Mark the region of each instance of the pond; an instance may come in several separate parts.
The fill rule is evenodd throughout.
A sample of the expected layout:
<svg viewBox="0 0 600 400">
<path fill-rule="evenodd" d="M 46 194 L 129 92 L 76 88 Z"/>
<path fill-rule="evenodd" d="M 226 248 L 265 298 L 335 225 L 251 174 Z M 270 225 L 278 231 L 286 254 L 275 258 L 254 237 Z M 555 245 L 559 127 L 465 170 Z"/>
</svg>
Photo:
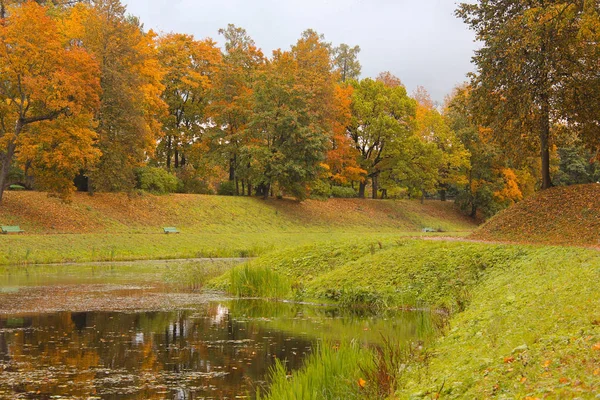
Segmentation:
<svg viewBox="0 0 600 400">
<path fill-rule="evenodd" d="M 424 312 L 407 312 L 373 316 L 345 312 L 335 308 L 247 299 L 230 299 L 218 293 L 203 292 L 200 286 L 208 271 L 216 275 L 237 262 L 233 261 L 182 263 L 137 263 L 114 265 L 13 267 L 0 267 L 0 398 L 19 399 L 99 398 L 104 399 L 219 399 L 252 398 L 257 388 L 267 388 L 268 372 L 275 359 L 285 360 L 290 371 L 300 368 L 304 359 L 319 343 L 351 339 L 374 345 L 384 336 L 404 340 L 426 339 L 433 333 L 431 318 Z"/>
</svg>

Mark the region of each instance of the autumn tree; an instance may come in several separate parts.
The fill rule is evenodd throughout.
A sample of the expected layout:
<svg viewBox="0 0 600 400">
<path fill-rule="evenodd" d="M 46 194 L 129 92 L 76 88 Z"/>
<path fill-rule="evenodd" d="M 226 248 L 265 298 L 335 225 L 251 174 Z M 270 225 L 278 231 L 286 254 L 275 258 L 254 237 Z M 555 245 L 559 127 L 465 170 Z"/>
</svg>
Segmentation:
<svg viewBox="0 0 600 400">
<path fill-rule="evenodd" d="M 354 83 L 354 90 L 352 102 L 352 119 L 348 129 L 355 148 L 359 151 L 361 167 L 366 170 L 372 183 L 372 197 L 377 198 L 379 189 L 378 180 L 381 173 L 387 168 L 391 168 L 390 159 L 388 152 L 393 146 L 398 146 L 410 136 L 412 131 L 416 105 L 415 101 L 407 96 L 406 89 L 402 86 L 388 86 L 382 82 L 368 78 Z M 359 192 L 359 197 L 364 198 L 365 194 L 366 180 L 360 183 Z"/>
<path fill-rule="evenodd" d="M 161 121 L 167 108 L 161 97 L 164 87 L 162 83 L 163 75 L 157 56 L 156 36 L 152 31 L 145 33 L 138 20 L 126 15 L 126 10 L 119 0 L 97 0 L 92 2 L 92 6 L 82 5 L 75 6 L 73 18 L 81 21 L 81 32 L 82 42 L 86 49 L 94 55 L 100 66 L 102 93 L 100 110 L 97 115 L 99 140 L 98 145 L 102 152 L 102 156 L 97 166 L 89 171 L 90 185 L 93 190 L 110 191 L 131 190 L 135 184 L 134 169 L 144 164 L 149 155 L 153 154 L 157 140 L 161 135 Z"/>
<path fill-rule="evenodd" d="M 310 182 L 318 178 L 323 169 L 322 164 L 325 160 L 328 142 L 333 136 L 334 122 L 337 116 L 336 83 L 335 75 L 332 70 L 329 48 L 323 37 L 312 30 L 307 30 L 289 52 L 276 51 L 256 85 L 254 115 L 252 122 L 254 138 L 261 146 L 255 146 L 254 159 L 259 161 L 256 169 L 261 171 L 259 180 L 263 188 L 263 195 L 267 195 L 272 185 L 276 184 L 281 191 L 300 199 L 307 197 Z"/>
<path fill-rule="evenodd" d="M 342 83 L 348 80 L 358 80 L 360 77 L 362 67 L 358 59 L 358 55 L 361 50 L 359 46 L 350 47 L 348 44 L 341 44 L 332 50 L 333 64 L 336 74 L 337 72 Z"/>
<path fill-rule="evenodd" d="M 239 193 L 239 178 L 250 180 L 249 164 L 250 160 L 247 155 L 241 160 L 243 148 L 248 144 L 248 127 L 253 109 L 253 86 L 258 73 L 264 65 L 264 55 L 244 29 L 231 24 L 226 28 L 218 31 L 225 39 L 225 52 L 223 56 L 223 62 L 217 74 L 217 84 L 213 91 L 210 111 L 215 125 L 212 136 L 213 152 L 225 159 L 230 182 L 235 182 L 237 195 Z M 248 191 L 251 192 L 252 184 L 248 181 Z"/>
<path fill-rule="evenodd" d="M 521 154 L 536 147 L 541 160 L 542 189 L 552 186 L 550 166 L 551 147 L 554 141 L 553 125 L 566 122 L 573 135 L 586 130 L 589 138 L 597 143 L 598 131 L 598 114 L 593 111 L 594 105 L 580 109 L 573 104 L 582 104 L 598 97 L 597 68 L 599 57 L 598 45 L 599 39 L 598 32 L 600 3 L 592 0 L 565 1 L 560 0 L 495 0 L 461 4 L 457 13 L 477 34 L 477 40 L 482 43 L 482 48 L 475 53 L 474 60 L 477 70 L 472 79 L 473 90 L 472 99 L 477 106 L 476 113 L 483 125 L 493 129 L 495 138 L 505 149 L 514 149 Z"/>
<path fill-rule="evenodd" d="M 210 91 L 213 87 L 216 75 L 220 67 L 221 59 L 221 53 L 212 40 L 208 39 L 200 41 L 195 40 L 193 36 L 182 34 L 166 34 L 158 40 L 158 56 L 162 68 L 165 73 L 163 81 L 164 89 L 162 97 L 168 107 L 168 113 L 163 120 L 163 127 L 164 135 L 161 139 L 157 151 L 157 155 L 164 163 L 168 169 L 184 167 L 191 147 L 202 139 L 206 129 L 209 125 L 209 118 L 207 110 L 209 102 Z"/>
<path fill-rule="evenodd" d="M 532 193 L 533 189 L 533 178 L 526 164 L 515 164 L 507 157 L 503 148 L 493 139 L 491 130 L 477 124 L 473 103 L 471 97 L 472 89 L 465 84 L 456 88 L 446 101 L 444 112 L 444 118 L 468 153 L 468 163 L 464 171 L 465 180 L 455 185 L 458 190 L 457 204 L 468 214 L 474 218 L 480 216 L 487 218 L 492 216 L 502 209 Z"/>
<path fill-rule="evenodd" d="M 57 192 L 66 197 L 73 188 L 72 179 L 81 168 L 85 168 L 100 155 L 94 147 L 96 137 L 93 118 L 99 99 L 100 92 L 98 66 L 94 59 L 81 47 L 79 38 L 60 29 L 57 20 L 48 14 L 48 9 L 33 2 L 28 2 L 20 6 L 12 6 L 0 24 L 0 130 L 0 200 L 8 183 L 7 177 L 16 155 L 21 162 L 29 163 L 34 168 L 39 186 Z"/>
<path fill-rule="evenodd" d="M 440 194 L 442 201 L 446 201 L 446 195 L 451 186 L 465 183 L 464 171 L 468 166 L 468 153 L 453 130 L 448 124 L 446 120 L 435 107 L 430 95 L 424 87 L 418 86 L 412 97 L 417 101 L 416 118 L 416 131 L 417 135 L 421 141 L 434 145 L 439 151 L 437 157 L 431 159 L 430 161 L 437 170 L 436 185 L 436 189 Z"/>
<path fill-rule="evenodd" d="M 377 81 L 382 82 L 385 86 L 394 88 L 400 86 L 404 86 L 399 78 L 388 71 L 384 71 L 384 72 L 379 73 L 377 77 L 376 78 Z"/>
</svg>

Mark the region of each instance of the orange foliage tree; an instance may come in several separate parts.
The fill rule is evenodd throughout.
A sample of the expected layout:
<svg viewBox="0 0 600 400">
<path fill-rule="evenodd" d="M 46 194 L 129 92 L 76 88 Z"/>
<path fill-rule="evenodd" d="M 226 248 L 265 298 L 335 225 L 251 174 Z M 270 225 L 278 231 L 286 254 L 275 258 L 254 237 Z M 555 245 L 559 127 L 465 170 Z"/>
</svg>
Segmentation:
<svg viewBox="0 0 600 400">
<path fill-rule="evenodd" d="M 7 179 L 16 155 L 21 162 L 30 164 L 39 178 L 40 186 L 59 193 L 66 198 L 73 188 L 72 180 L 79 170 L 97 159 L 99 152 L 93 145 L 96 139 L 93 116 L 98 106 L 100 89 L 98 66 L 94 60 L 80 45 L 79 38 L 67 35 L 55 18 L 50 16 L 47 8 L 31 1 L 21 5 L 10 8 L 6 18 L 0 21 L 0 120 L 0 200 L 8 183 Z"/>
</svg>

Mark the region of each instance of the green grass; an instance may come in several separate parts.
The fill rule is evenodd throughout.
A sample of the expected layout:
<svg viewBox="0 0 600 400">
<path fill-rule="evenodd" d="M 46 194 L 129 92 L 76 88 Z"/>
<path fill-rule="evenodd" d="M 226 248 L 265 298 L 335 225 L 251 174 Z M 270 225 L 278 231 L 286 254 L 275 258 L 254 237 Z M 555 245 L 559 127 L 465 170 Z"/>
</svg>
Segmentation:
<svg viewBox="0 0 600 400">
<path fill-rule="evenodd" d="M 349 399 L 357 399 L 362 398 L 361 389 L 358 382 L 361 377 L 360 365 L 369 366 L 371 362 L 371 352 L 357 345 L 345 344 L 340 345 L 327 343 L 323 343 L 307 359 L 304 367 L 300 370 L 290 374 L 283 363 L 279 359 L 271 371 L 269 392 L 267 397 L 256 396 L 260 399 L 297 400 Z"/>
<path fill-rule="evenodd" d="M 284 247 L 364 237 L 389 237 L 395 235 L 422 235 L 421 229 L 426 226 L 440 228 L 444 235 L 468 235 L 475 227 L 474 223 L 460 214 L 451 203 L 432 201 L 423 205 L 415 201 L 376 201 L 352 199 L 336 199 L 323 202 L 311 200 L 302 203 L 286 200 L 261 200 L 252 198 L 187 195 L 128 197 L 122 194 L 75 195 L 72 203 L 65 204 L 42 193 L 30 192 L 9 192 L 0 207 L 0 224 L 21 225 L 26 234 L 14 235 L 0 235 L 0 264 L 12 264 L 178 258 L 215 257 L 253 257 Z M 182 233 L 178 235 L 163 235 L 163 226 L 176 226 Z"/>
<path fill-rule="evenodd" d="M 386 306 L 416 305 L 446 308 L 450 313 L 449 326 L 443 335 L 431 345 L 432 357 L 425 374 L 406 372 L 396 384 L 395 398 L 498 398 L 588 398 L 600 389 L 600 253 L 592 250 L 555 247 L 428 242 L 415 240 L 394 240 L 370 241 L 318 244 L 286 250 L 258 258 L 242 268 L 264 268 L 270 264 L 275 272 L 290 279 L 291 296 L 365 306 L 382 303 Z M 308 367 L 290 379 L 288 388 L 291 393 L 303 393 L 302 383 L 297 390 L 294 381 L 309 379 L 302 374 L 315 374 L 309 365 L 327 362 L 323 359 L 310 360 Z M 271 399 L 303 398 L 285 396 L 285 386 L 282 382 L 283 387 L 272 393 Z M 340 372 L 340 379 L 345 382 L 356 377 L 356 369 Z M 211 281 L 209 285 L 222 284 L 224 277 Z M 322 398 L 344 398 L 331 395 Z"/>
<path fill-rule="evenodd" d="M 347 230 L 339 230 L 328 232 L 276 232 L 253 233 L 249 232 L 220 234 L 206 233 L 184 233 L 177 235 L 153 234 L 76 234 L 54 235 L 0 235 L 0 265 L 19 264 L 78 262 L 101 261 L 117 261 L 184 258 L 208 258 L 255 257 L 276 250 L 305 244 L 334 242 L 359 239 L 363 237 L 372 240 L 385 240 L 395 237 L 421 235 L 413 232 L 366 232 Z"/>
</svg>

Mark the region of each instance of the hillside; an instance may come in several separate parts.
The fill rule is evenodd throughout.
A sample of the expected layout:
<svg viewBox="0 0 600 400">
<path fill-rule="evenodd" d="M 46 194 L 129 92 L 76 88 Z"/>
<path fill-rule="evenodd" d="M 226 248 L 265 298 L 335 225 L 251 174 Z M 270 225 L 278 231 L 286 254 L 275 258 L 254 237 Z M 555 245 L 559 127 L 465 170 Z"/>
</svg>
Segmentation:
<svg viewBox="0 0 600 400">
<path fill-rule="evenodd" d="M 26 234 L 12 235 L 0 235 L 0 264 L 103 261 L 145 259 L 215 257 L 242 257 L 255 256 L 282 247 L 349 239 L 365 240 L 369 238 L 376 240 L 419 234 L 425 226 L 459 235 L 466 234 L 476 227 L 473 222 L 456 211 L 453 204 L 431 201 L 423 205 L 416 201 L 376 201 L 353 199 L 333 199 L 325 202 L 310 200 L 300 203 L 288 200 L 263 200 L 252 198 L 186 195 L 153 196 L 149 195 L 130 197 L 124 194 L 76 194 L 69 205 L 43 193 L 29 192 L 8 192 L 0 208 L 0 225 L 20 225 Z M 163 226 L 175 226 L 181 231 L 181 235 L 163 235 Z"/>
<path fill-rule="evenodd" d="M 81 193 L 75 194 L 72 203 L 66 204 L 43 193 L 33 192 L 9 192 L 0 207 L 0 225 L 19 225 L 29 233 L 43 234 L 60 233 L 155 233 L 163 226 L 176 226 L 185 233 L 198 231 L 215 233 L 314 230 L 327 231 L 337 228 L 351 228 L 359 230 L 376 231 L 386 230 L 419 231 L 424 227 L 440 228 L 445 231 L 470 231 L 474 226 L 472 222 L 458 213 L 451 202 L 428 201 L 423 205 L 416 201 L 376 201 L 353 199 L 332 199 L 328 201 L 307 200 L 301 203 L 289 200 L 262 200 L 254 198 L 192 195 L 180 195 L 158 196 L 148 195 L 129 197 L 125 194 L 98 194 L 91 196 Z"/>
<path fill-rule="evenodd" d="M 600 184 L 591 184 L 552 188 L 538 193 L 534 196 L 503 211 L 491 219 L 470 235 L 471 239 L 494 241 L 505 241 L 514 242 L 565 245 L 598 246 L 600 242 Z"/>
</svg>

